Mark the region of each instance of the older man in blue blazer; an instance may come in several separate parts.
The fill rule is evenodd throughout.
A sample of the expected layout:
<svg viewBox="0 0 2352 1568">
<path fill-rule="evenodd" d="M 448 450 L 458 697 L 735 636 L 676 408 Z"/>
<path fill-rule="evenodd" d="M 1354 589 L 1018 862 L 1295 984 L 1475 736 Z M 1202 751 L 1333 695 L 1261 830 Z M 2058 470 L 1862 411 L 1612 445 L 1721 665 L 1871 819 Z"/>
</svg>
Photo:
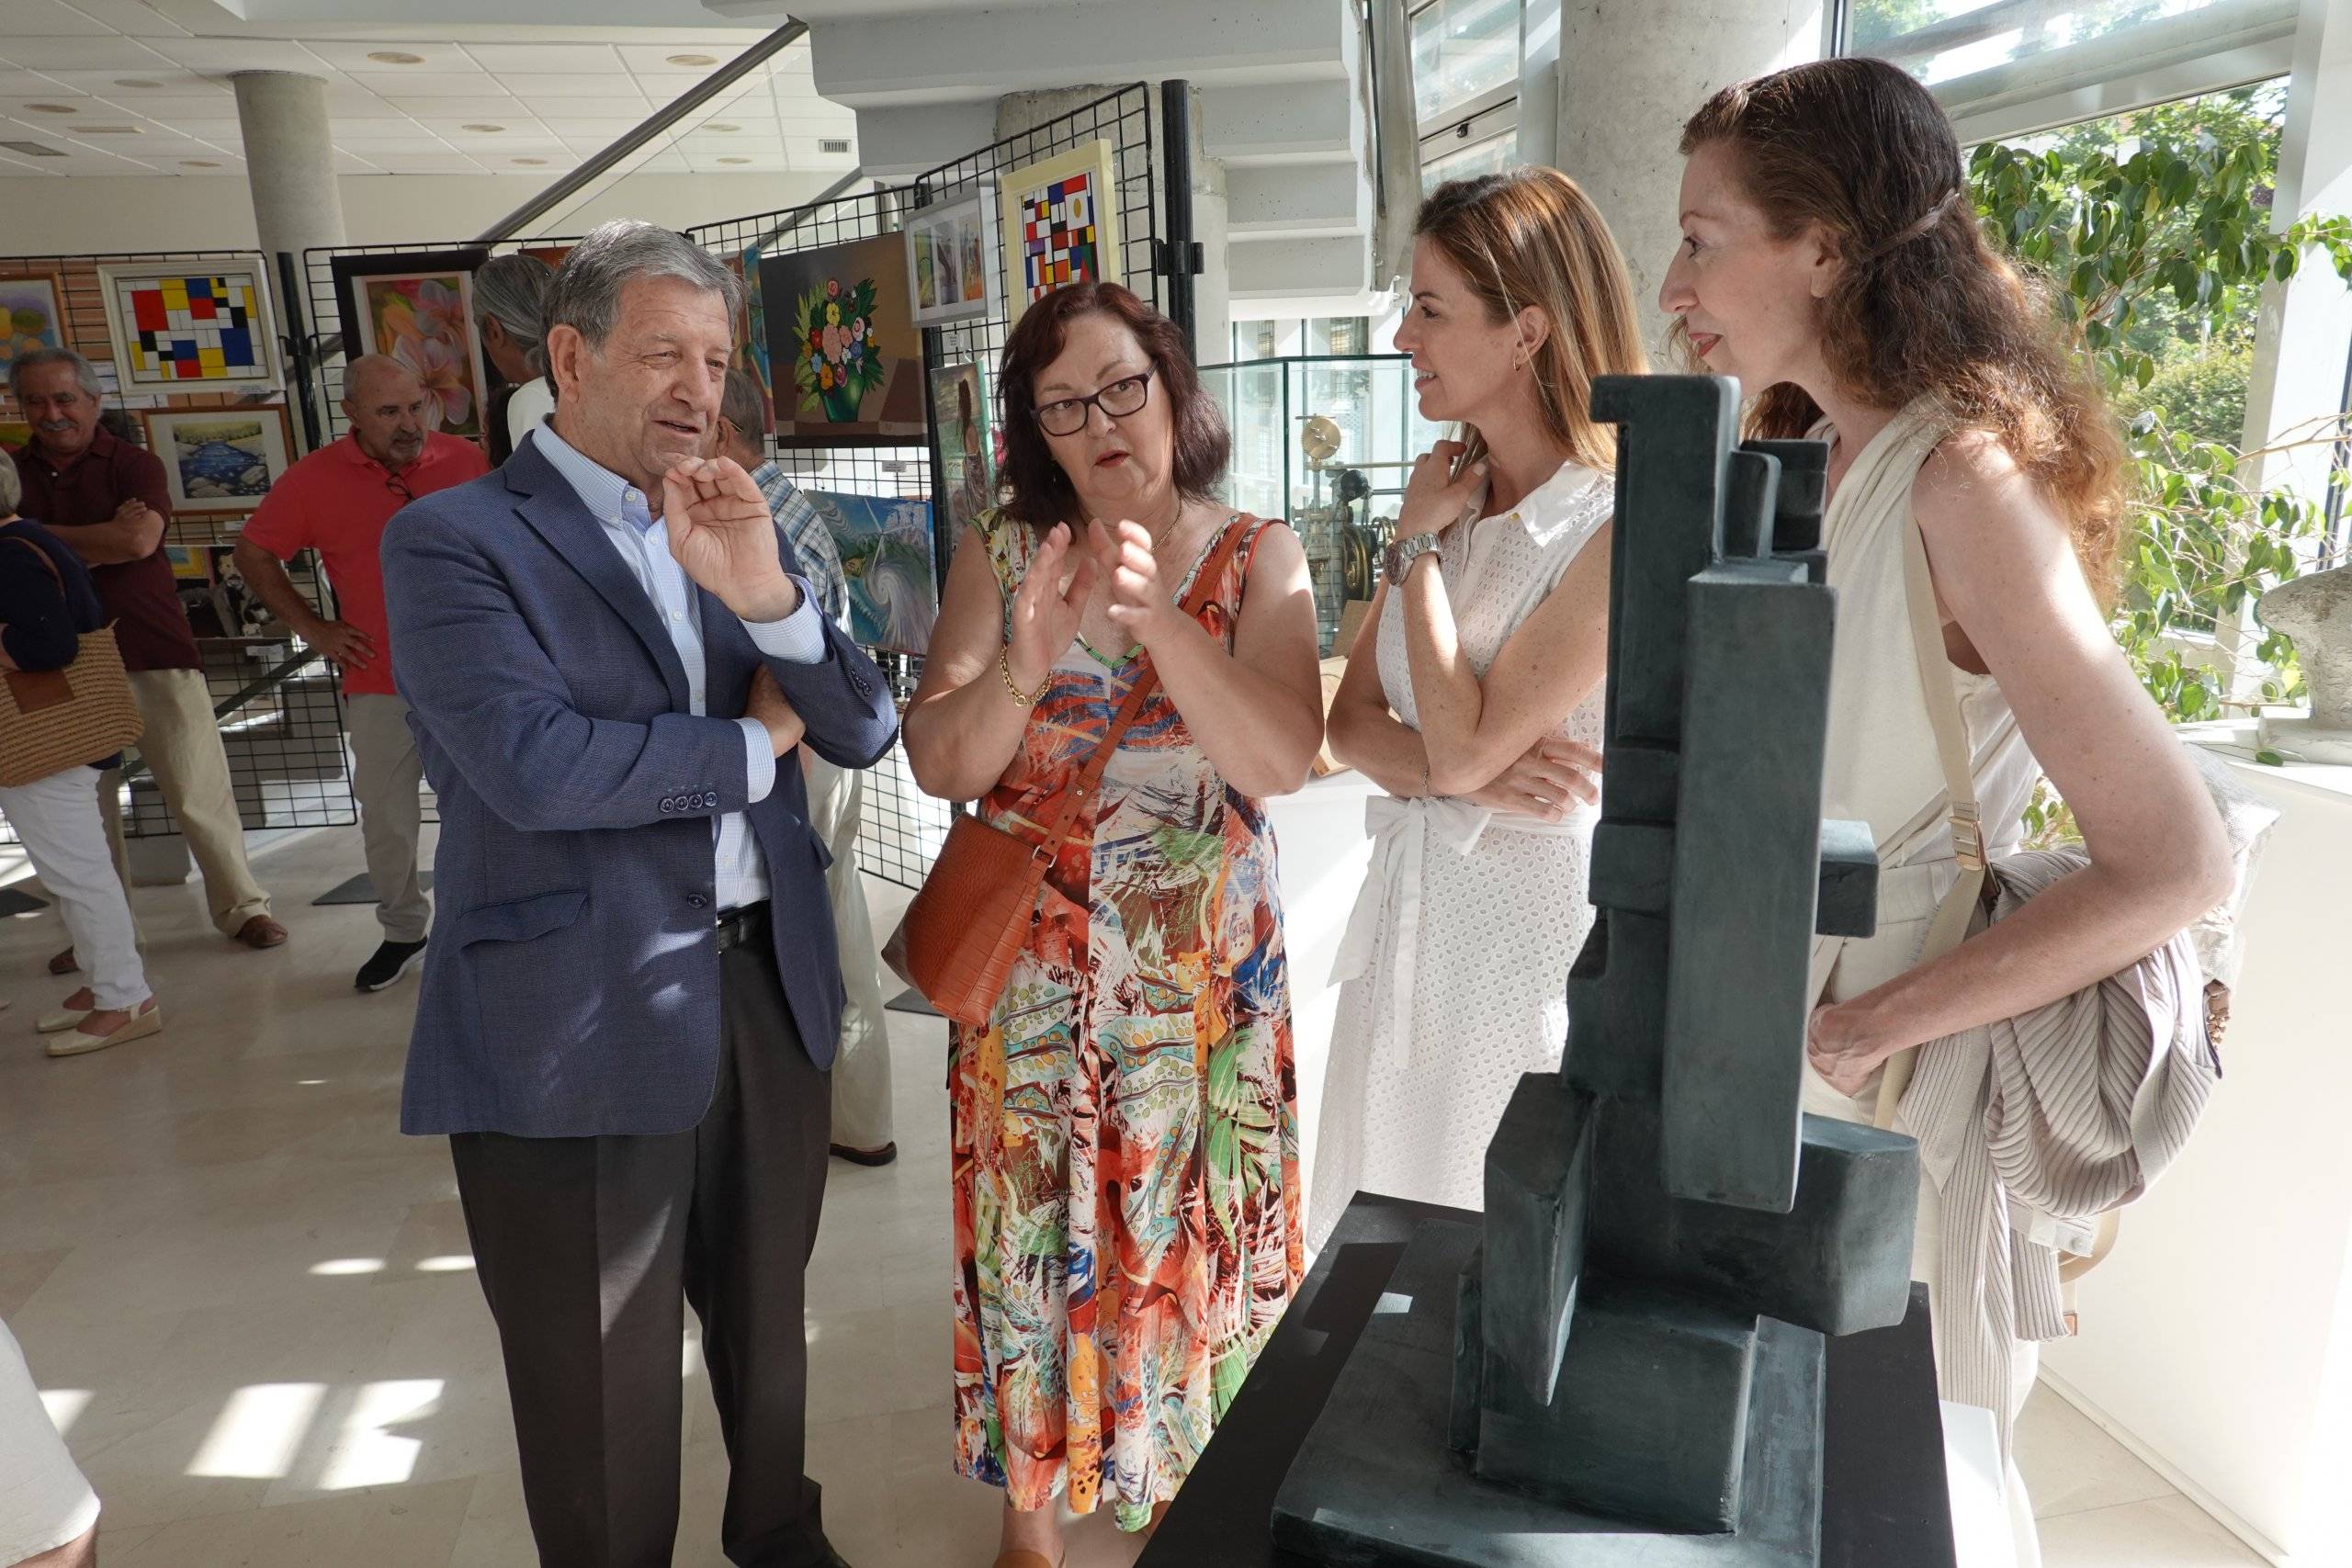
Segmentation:
<svg viewBox="0 0 2352 1568">
<path fill-rule="evenodd" d="M 804 1269 L 817 1231 L 829 1148 L 829 1071 L 842 1001 L 824 872 L 828 849 L 809 825 L 797 745 L 849 769 L 870 765 L 892 742 L 896 718 L 885 677 L 816 607 L 757 488 L 736 463 L 711 458 L 741 285 L 703 250 L 651 224 L 615 222 L 574 248 L 548 294 L 547 353 L 559 404 L 498 472 L 408 505 L 388 528 L 382 549 L 396 674 L 443 817 L 435 868 L 442 915 L 428 949 L 404 1091 L 403 1131 L 448 1136 L 481 1281 L 502 1337 L 528 1510 L 542 1562 L 566 1568 L 645 1568 L 671 1562 L 678 1505 L 682 1299 L 695 1308 L 730 1461 L 721 1545 L 736 1565 L 837 1565 L 805 1467 Z"/>
</svg>

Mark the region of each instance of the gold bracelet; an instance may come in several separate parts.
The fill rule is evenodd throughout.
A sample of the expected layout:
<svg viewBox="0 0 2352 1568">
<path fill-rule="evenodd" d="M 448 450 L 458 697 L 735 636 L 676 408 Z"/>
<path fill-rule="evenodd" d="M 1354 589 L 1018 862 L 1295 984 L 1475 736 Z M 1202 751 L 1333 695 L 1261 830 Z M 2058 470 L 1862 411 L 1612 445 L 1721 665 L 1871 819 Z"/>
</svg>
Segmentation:
<svg viewBox="0 0 2352 1568">
<path fill-rule="evenodd" d="M 1011 674 L 1009 661 L 1009 649 L 1000 652 L 1000 668 L 1005 688 L 1012 701 L 1024 708 L 1034 708 L 1043 694 L 1043 688 L 1034 694 L 1022 692 Z"/>
</svg>

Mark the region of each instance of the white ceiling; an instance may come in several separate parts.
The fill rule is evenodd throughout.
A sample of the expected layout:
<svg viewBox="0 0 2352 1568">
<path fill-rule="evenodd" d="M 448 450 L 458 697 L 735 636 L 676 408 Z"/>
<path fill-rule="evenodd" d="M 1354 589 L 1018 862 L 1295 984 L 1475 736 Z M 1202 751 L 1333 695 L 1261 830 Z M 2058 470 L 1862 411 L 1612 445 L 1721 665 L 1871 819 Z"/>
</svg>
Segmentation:
<svg viewBox="0 0 2352 1568">
<path fill-rule="evenodd" d="M 176 20 L 143 0 L 0 0 L 0 141 L 35 141 L 64 155 L 39 157 L 0 147 L 0 177 L 40 175 L 243 175 L 244 164 L 231 71 L 282 69 L 323 79 L 337 171 L 356 175 L 496 174 L 548 176 L 572 169 L 763 35 L 762 28 L 636 29 L 542 26 L 462 28 L 481 41 L 418 41 L 395 23 L 372 30 L 206 23 L 191 7 L 164 0 Z M 805 38 L 665 133 L 631 168 L 667 173 L 831 172 L 854 168 L 854 112 L 816 96 Z M 823 139 L 850 139 L 853 152 L 827 154 L 819 145 Z"/>
</svg>

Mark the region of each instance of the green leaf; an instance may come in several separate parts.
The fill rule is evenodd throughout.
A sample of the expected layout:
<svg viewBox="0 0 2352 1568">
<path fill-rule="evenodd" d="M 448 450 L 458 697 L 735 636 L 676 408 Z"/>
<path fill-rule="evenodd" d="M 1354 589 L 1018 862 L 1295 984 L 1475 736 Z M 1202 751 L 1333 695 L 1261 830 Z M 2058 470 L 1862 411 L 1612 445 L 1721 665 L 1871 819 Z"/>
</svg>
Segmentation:
<svg viewBox="0 0 2352 1568">
<path fill-rule="evenodd" d="M 2265 749 L 2256 752 L 2254 761 L 2262 765 L 2275 767 L 2283 767 L 2286 763 L 2286 758 L 2277 750 Z"/>
</svg>

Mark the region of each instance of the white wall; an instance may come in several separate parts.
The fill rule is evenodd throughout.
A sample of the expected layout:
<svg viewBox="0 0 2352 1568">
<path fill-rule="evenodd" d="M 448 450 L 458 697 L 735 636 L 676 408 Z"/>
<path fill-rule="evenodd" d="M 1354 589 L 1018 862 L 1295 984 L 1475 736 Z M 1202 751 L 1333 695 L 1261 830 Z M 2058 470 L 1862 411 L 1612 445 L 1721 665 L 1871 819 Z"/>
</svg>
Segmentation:
<svg viewBox="0 0 2352 1568">
<path fill-rule="evenodd" d="M 256 243 L 254 213 L 245 182 L 232 177 L 110 177 L 97 178 L 0 178 L 0 211 L 8 214 L 7 254 L 76 254 L 129 251 L 251 248 Z M 545 175 L 345 175 L 339 180 L 349 244 L 468 240 L 526 201 L 548 184 Z M 646 174 L 619 178 L 570 211 L 552 215 L 529 227 L 531 235 L 572 234 L 610 218 L 632 216 L 675 228 L 786 209 L 815 198 L 836 176 L 824 174 Z"/>
</svg>

